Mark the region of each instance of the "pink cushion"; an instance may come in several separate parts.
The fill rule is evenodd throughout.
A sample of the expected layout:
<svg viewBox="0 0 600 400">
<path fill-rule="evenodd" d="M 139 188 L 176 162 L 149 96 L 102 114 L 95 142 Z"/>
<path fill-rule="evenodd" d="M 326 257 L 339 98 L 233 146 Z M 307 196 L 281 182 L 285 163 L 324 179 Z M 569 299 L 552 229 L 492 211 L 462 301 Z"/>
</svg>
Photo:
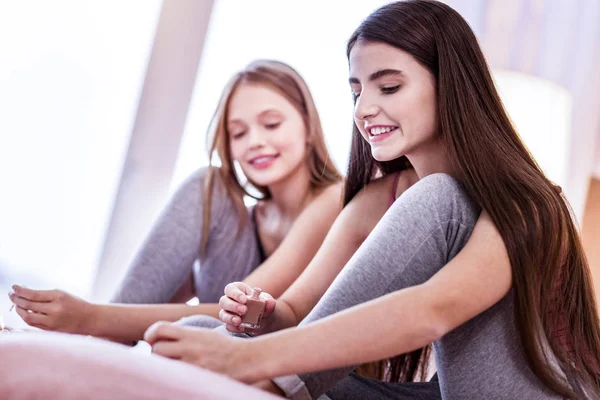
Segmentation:
<svg viewBox="0 0 600 400">
<path fill-rule="evenodd" d="M 129 399 L 199 399 L 224 400 L 229 399 L 262 400 L 278 399 L 275 396 L 215 373 L 183 363 L 152 355 L 136 354 L 130 348 L 96 339 L 70 335 L 45 333 L 41 334 L 0 334 L 0 398 L 5 399 Z"/>
</svg>

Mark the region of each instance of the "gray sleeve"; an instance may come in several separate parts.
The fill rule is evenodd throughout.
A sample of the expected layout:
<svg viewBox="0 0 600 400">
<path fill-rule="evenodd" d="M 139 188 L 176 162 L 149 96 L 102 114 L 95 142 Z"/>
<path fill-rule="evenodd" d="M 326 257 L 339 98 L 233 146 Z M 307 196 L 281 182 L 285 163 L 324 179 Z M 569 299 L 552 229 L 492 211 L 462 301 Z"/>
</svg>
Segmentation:
<svg viewBox="0 0 600 400">
<path fill-rule="evenodd" d="M 204 202 L 203 196 L 204 184 L 208 169 L 204 167 L 191 175 L 178 189 L 154 225 L 134 259 L 119 287 L 111 301 L 117 303 L 150 304 L 166 303 L 192 274 L 192 267 L 199 254 L 202 232 L 202 213 Z M 211 226 L 217 222 L 220 217 L 220 201 L 213 201 L 211 213 Z"/>
<path fill-rule="evenodd" d="M 282 390 L 286 398 L 294 400 L 313 400 L 308 390 L 304 381 L 297 375 L 291 375 L 289 376 L 277 377 L 272 380 L 277 387 Z"/>
</svg>

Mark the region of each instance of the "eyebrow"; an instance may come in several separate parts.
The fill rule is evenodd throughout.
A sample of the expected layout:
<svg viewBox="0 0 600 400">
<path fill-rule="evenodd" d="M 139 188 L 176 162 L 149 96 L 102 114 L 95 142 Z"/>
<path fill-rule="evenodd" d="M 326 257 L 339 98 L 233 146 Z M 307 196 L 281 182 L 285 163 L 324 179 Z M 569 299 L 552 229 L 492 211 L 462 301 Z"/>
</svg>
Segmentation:
<svg viewBox="0 0 600 400">
<path fill-rule="evenodd" d="M 262 111 L 258 114 L 259 119 L 260 118 L 271 113 L 275 113 L 279 115 L 281 115 L 281 112 L 274 108 L 269 108 Z M 228 124 L 235 123 L 243 123 L 243 120 L 239 119 L 240 118 L 236 118 L 228 121 Z"/>
<path fill-rule="evenodd" d="M 384 69 L 376 72 L 370 75 L 368 80 L 370 81 L 374 81 L 387 76 L 399 76 L 397 75 L 403 76 L 404 72 L 400 70 L 390 69 Z M 360 84 L 360 82 L 357 78 L 353 77 L 349 77 L 349 83 L 352 84 Z"/>
<path fill-rule="evenodd" d="M 263 117 L 262 116 L 275 113 L 276 114 L 281 115 L 281 112 L 278 110 L 274 108 L 269 108 L 264 110 L 259 113 L 259 117 Z"/>
</svg>

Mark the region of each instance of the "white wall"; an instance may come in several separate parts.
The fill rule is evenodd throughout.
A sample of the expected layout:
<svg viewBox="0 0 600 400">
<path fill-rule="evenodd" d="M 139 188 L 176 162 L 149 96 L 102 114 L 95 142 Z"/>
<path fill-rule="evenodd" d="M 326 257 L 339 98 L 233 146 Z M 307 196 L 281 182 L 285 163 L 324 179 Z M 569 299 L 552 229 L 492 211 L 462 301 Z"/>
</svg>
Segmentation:
<svg viewBox="0 0 600 400">
<path fill-rule="evenodd" d="M 48 281 L 48 286 L 58 286 L 83 295 L 88 292 L 114 197 L 134 115 L 161 4 L 160 0 L 97 1 L 63 0 L 39 1 L 0 1 L 0 145 L 0 261 L 16 272 L 29 272 Z"/>
<path fill-rule="evenodd" d="M 572 96 L 567 89 L 557 84 L 544 79 L 525 74 L 510 71 L 494 70 L 494 77 L 502 100 L 521 138 L 544 172 L 554 183 L 564 188 L 567 183 L 567 175 L 569 159 L 573 101 Z"/>
</svg>

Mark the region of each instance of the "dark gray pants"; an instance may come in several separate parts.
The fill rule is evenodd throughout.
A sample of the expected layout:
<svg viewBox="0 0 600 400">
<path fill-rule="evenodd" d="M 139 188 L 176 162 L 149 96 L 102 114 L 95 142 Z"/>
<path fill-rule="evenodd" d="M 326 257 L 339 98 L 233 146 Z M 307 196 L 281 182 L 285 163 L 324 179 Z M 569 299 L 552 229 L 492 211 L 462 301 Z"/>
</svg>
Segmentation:
<svg viewBox="0 0 600 400">
<path fill-rule="evenodd" d="M 400 400 L 404 399 L 429 400 L 441 400 L 440 388 L 437 374 L 428 382 L 394 383 L 388 383 L 366 378 L 351 372 L 351 374 L 336 384 L 326 395 L 332 400 L 350 400 L 354 399 L 367 400 L 376 400 L 389 399 Z"/>
</svg>

